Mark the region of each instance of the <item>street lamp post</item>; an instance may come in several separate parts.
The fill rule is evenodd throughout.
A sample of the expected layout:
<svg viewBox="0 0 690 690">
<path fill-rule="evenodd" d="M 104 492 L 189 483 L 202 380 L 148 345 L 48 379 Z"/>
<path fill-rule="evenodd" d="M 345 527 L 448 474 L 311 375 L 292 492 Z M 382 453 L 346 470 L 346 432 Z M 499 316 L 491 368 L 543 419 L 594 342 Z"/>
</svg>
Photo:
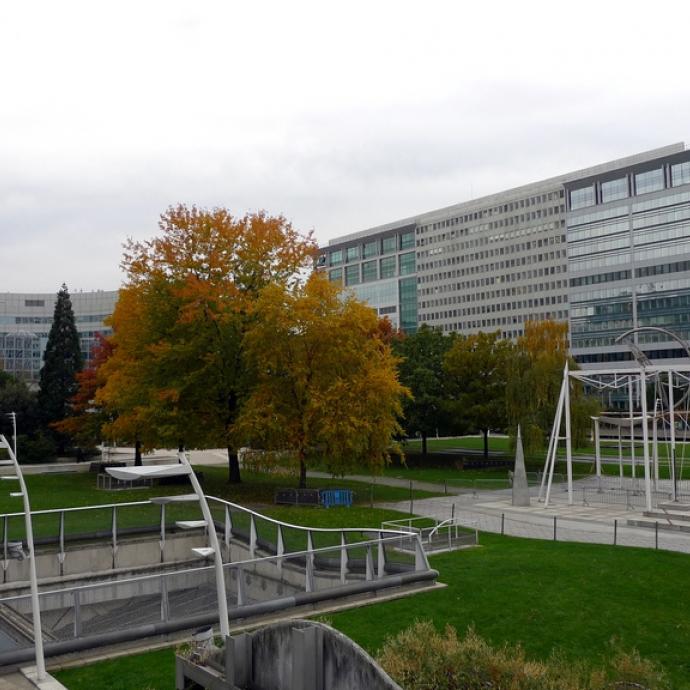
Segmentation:
<svg viewBox="0 0 690 690">
<path fill-rule="evenodd" d="M 10 495 L 23 497 L 27 546 L 29 553 L 29 564 L 32 610 L 37 676 L 38 681 L 46 680 L 46 674 L 43 645 L 37 577 L 35 558 L 31 512 L 28 493 L 21 469 L 17 459 L 16 450 L 16 417 L 15 413 L 9 413 L 13 420 L 14 442 L 12 447 L 4 435 L 0 435 L 0 448 L 5 448 L 10 456 L 10 460 L 0 460 L 0 466 L 14 466 L 15 476 L 1 476 L 2 480 L 18 480 L 20 491 Z"/>
</svg>

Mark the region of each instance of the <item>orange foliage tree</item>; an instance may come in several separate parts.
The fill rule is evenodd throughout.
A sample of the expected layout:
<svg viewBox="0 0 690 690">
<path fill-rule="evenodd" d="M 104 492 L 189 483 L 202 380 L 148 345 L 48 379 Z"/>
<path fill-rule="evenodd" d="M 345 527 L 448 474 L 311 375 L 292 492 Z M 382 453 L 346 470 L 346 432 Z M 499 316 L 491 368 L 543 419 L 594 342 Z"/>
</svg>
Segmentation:
<svg viewBox="0 0 690 690">
<path fill-rule="evenodd" d="M 305 487 L 308 460 L 316 456 L 322 458 L 332 472 L 339 473 L 364 464 L 375 470 L 385 463 L 394 444 L 393 438 L 401 431 L 398 422 L 402 412 L 402 398 L 410 393 L 397 379 L 397 361 L 390 348 L 390 329 L 381 324 L 374 310 L 344 293 L 320 274 L 313 274 L 305 284 L 292 290 L 276 285 L 265 288 L 257 303 L 256 320 L 247 337 L 247 364 L 256 375 L 256 383 L 243 406 L 235 431 L 239 440 L 267 449 L 293 451 L 298 456 L 300 469 L 299 486 Z"/>
<path fill-rule="evenodd" d="M 241 402 L 252 380 L 242 361 L 244 334 L 255 317 L 257 295 L 268 285 L 291 286 L 299 281 L 300 273 L 311 266 L 317 249 L 311 235 L 301 236 L 285 219 L 258 212 L 236 219 L 224 208 L 208 210 L 180 205 L 161 215 L 159 236 L 145 242 L 128 241 L 122 265 L 128 277 L 112 318 L 114 353 L 106 366 L 107 382 L 99 394 L 102 402 L 118 413 L 112 430 L 141 438 L 146 445 L 175 442 L 194 447 L 227 447 L 230 481 L 240 482 L 239 464 L 231 433 Z"/>
</svg>

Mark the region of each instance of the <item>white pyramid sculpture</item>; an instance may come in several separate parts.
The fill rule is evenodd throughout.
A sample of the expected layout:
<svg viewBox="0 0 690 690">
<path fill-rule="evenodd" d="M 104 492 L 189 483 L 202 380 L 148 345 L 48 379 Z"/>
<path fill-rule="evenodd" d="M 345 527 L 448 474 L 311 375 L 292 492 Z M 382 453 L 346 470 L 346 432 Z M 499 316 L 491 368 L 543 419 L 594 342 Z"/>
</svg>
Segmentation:
<svg viewBox="0 0 690 690">
<path fill-rule="evenodd" d="M 517 433 L 515 463 L 513 475 L 512 492 L 512 506 L 528 507 L 531 505 L 530 500 L 529 488 L 527 480 L 524 457 L 520 426 L 518 424 Z"/>
</svg>

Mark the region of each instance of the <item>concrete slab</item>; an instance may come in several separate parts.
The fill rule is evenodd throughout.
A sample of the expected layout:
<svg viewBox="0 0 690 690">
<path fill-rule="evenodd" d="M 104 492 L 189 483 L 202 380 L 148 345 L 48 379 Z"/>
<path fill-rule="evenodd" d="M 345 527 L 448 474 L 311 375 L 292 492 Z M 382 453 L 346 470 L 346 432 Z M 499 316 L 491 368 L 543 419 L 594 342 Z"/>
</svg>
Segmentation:
<svg viewBox="0 0 690 690">
<path fill-rule="evenodd" d="M 69 690 L 49 674 L 47 674 L 45 679 L 40 682 L 37 678 L 37 672 L 35 666 L 21 668 L 21 675 L 28 681 L 29 685 L 28 687 L 37 688 L 40 690 Z"/>
</svg>

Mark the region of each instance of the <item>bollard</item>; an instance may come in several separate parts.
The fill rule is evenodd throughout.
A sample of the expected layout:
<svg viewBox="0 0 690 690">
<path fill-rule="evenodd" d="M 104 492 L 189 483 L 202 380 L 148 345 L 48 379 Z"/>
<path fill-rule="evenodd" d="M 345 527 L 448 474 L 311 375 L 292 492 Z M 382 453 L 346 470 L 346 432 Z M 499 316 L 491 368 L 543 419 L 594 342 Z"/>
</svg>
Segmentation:
<svg viewBox="0 0 690 690">
<path fill-rule="evenodd" d="M 557 542 L 557 516 L 553 516 L 553 540 Z"/>
<path fill-rule="evenodd" d="M 447 480 L 444 479 L 444 493 L 447 497 L 448 493 L 447 484 Z"/>
<path fill-rule="evenodd" d="M 658 521 L 655 521 L 655 549 L 658 550 L 658 528 L 659 524 Z"/>
<path fill-rule="evenodd" d="M 505 515 L 503 512 L 501 515 L 501 536 L 504 536 L 504 531 Z"/>
<path fill-rule="evenodd" d="M 615 519 L 614 522 L 614 532 L 613 545 L 616 546 L 617 544 L 617 519 Z"/>
</svg>

